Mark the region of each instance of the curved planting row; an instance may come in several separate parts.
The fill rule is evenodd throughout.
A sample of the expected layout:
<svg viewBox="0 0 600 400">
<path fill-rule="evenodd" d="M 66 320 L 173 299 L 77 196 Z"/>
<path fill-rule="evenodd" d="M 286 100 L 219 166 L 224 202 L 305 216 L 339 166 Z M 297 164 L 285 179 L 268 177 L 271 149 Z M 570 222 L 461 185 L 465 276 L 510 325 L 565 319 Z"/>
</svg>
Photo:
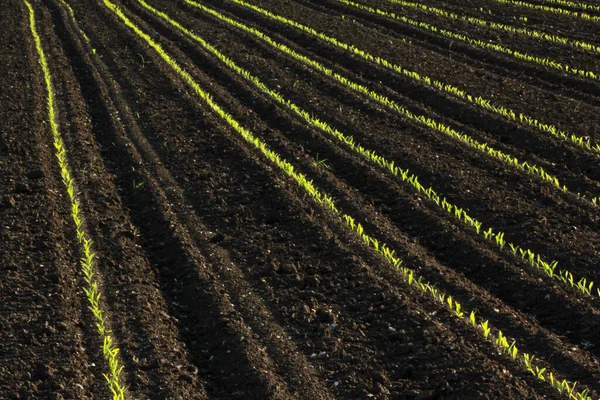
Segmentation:
<svg viewBox="0 0 600 400">
<path fill-rule="evenodd" d="M 540 4 L 535 4 L 517 0 L 493 0 L 499 3 L 541 11 L 572 17 L 584 19 L 590 21 L 596 22 L 600 21 L 600 17 L 582 12 L 566 10 L 561 8 L 555 8 Z"/>
<path fill-rule="evenodd" d="M 577 384 L 557 379 L 554 373 L 544 368 L 539 368 L 533 361 L 535 357 L 527 353 L 520 354 L 516 342 L 504 336 L 502 332 L 493 329 L 487 320 L 479 320 L 474 311 L 465 310 L 462 305 L 454 300 L 452 296 L 442 293 L 431 284 L 426 282 L 410 269 L 402 266 L 402 260 L 395 256 L 395 252 L 386 245 L 366 233 L 361 225 L 355 222 L 355 219 L 338 208 L 332 198 L 318 189 L 305 175 L 296 171 L 294 166 L 280 156 L 219 106 L 205 90 L 154 40 L 127 17 L 121 9 L 109 0 L 103 0 L 104 4 L 118 16 L 126 26 L 147 43 L 193 90 L 204 103 L 247 142 L 291 178 L 319 204 L 332 212 L 361 238 L 365 244 L 382 255 L 390 264 L 401 271 L 408 284 L 416 287 L 447 307 L 451 310 L 454 316 L 461 319 L 487 339 L 492 340 L 502 351 L 515 360 L 519 360 L 529 372 L 541 381 L 548 382 L 560 392 L 570 397 L 578 399 L 585 399 L 589 398 L 587 389 L 579 392 L 575 390 Z"/>
<path fill-rule="evenodd" d="M 86 285 L 84 289 L 90 309 L 95 319 L 97 330 L 103 343 L 102 353 L 108 365 L 108 371 L 104 375 L 115 400 L 125 399 L 125 388 L 120 381 L 120 377 L 123 367 L 119 365 L 118 350 L 107 327 L 105 312 L 100 299 L 101 295 L 98 281 L 95 276 L 95 254 L 92 248 L 92 241 L 85 229 L 85 222 L 79 199 L 76 190 L 75 182 L 71 174 L 67 156 L 67 151 L 57 122 L 54 90 L 52 83 L 52 77 L 48 65 L 45 53 L 42 46 L 41 39 L 36 30 L 36 22 L 34 9 L 28 1 L 23 0 L 29 11 L 31 32 L 39 57 L 39 61 L 46 85 L 48 120 L 53 138 L 53 144 L 56 151 L 57 162 L 61 172 L 61 176 L 69 199 L 72 216 L 79 244 L 81 248 L 81 266 Z"/>
<path fill-rule="evenodd" d="M 87 35 L 76 23 L 74 12 L 70 5 L 64 0 L 60 0 L 61 4 L 66 8 L 69 15 L 74 22 L 77 27 L 77 29 L 86 42 L 90 43 L 90 41 Z"/>
<path fill-rule="evenodd" d="M 158 10 L 142 0 L 137 0 L 144 8 L 195 41 L 207 51 L 212 54 L 226 66 L 275 101 L 299 116 L 308 124 L 335 138 L 340 142 L 372 163 L 382 168 L 409 185 L 418 192 L 423 194 L 437 206 L 468 226 L 474 228 L 475 232 L 500 248 L 522 258 L 536 268 L 543 270 L 549 278 L 554 278 L 577 289 L 584 294 L 589 296 L 593 294 L 600 296 L 600 288 L 593 293 L 594 282 L 586 278 L 574 278 L 572 273 L 566 270 L 556 270 L 558 263 L 557 261 L 548 262 L 531 250 L 505 240 L 505 233 L 492 228 L 483 227 L 483 223 L 471 216 L 463 209 L 451 203 L 441 194 L 431 187 L 424 187 L 419 181 L 419 177 L 398 165 L 395 161 L 390 161 L 372 150 L 356 142 L 354 138 L 345 134 L 327 123 L 317 118 L 264 84 L 260 79 L 249 71 L 239 66 L 231 59 L 204 39 L 183 26 L 165 13 Z"/>
<path fill-rule="evenodd" d="M 471 16 L 465 15 L 460 15 L 443 8 L 429 6 L 425 4 L 402 0 L 388 0 L 392 3 L 406 7 L 418 9 L 437 15 L 445 17 L 450 19 L 463 21 L 475 25 L 512 33 L 518 35 L 528 36 L 539 40 L 568 46 L 577 49 L 581 49 L 596 53 L 600 53 L 600 46 L 574 39 L 568 38 L 531 29 L 521 28 L 486 20 Z"/>
<path fill-rule="evenodd" d="M 534 56 L 505 46 L 469 37 L 465 35 L 448 30 L 439 28 L 426 22 L 416 20 L 391 12 L 372 7 L 365 4 L 347 0 L 336 0 L 341 3 L 354 8 L 379 16 L 430 31 L 441 35 L 448 38 L 458 40 L 472 46 L 486 50 L 490 50 L 505 55 L 512 57 L 518 60 L 524 61 L 539 65 L 557 71 L 580 77 L 596 80 L 600 80 L 600 73 L 573 67 L 567 64 L 545 57 Z"/>
</svg>

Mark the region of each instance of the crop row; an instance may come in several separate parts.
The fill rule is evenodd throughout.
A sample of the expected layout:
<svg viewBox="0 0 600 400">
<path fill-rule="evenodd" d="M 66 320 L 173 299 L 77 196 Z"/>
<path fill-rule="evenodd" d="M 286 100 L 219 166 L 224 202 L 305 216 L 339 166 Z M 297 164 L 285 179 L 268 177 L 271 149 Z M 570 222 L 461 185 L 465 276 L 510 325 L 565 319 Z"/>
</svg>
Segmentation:
<svg viewBox="0 0 600 400">
<path fill-rule="evenodd" d="M 510 56 L 516 59 L 540 65 L 548 68 L 577 76 L 596 80 L 600 80 L 600 73 L 594 72 L 572 67 L 568 65 L 549 58 L 535 56 L 498 44 L 474 38 L 445 29 L 439 28 L 427 22 L 419 21 L 391 12 L 372 7 L 364 4 L 348 0 L 335 0 L 341 3 L 366 12 L 404 23 L 405 24 L 427 30 L 451 39 L 457 40 L 482 49 L 494 51 L 506 55 Z"/>
<path fill-rule="evenodd" d="M 571 39 L 530 29 L 516 27 L 465 15 L 459 15 L 450 11 L 441 8 L 429 6 L 425 4 L 402 0 L 388 0 L 391 2 L 405 7 L 416 8 L 441 16 L 452 19 L 459 20 L 475 25 L 508 32 L 514 34 L 528 36 L 536 39 L 560 44 L 593 52 L 600 53 L 600 46 L 574 39 Z"/>
<path fill-rule="evenodd" d="M 506 354 L 512 358 L 521 362 L 527 370 L 540 380 L 548 382 L 558 390 L 571 398 L 582 399 L 589 399 L 587 388 L 581 392 L 575 392 L 576 383 L 571 384 L 564 380 L 556 379 L 555 374 L 533 364 L 534 356 L 527 353 L 520 353 L 515 341 L 506 337 L 501 331 L 497 331 L 490 326 L 489 321 L 479 319 L 473 311 L 469 312 L 451 296 L 441 292 L 433 285 L 425 281 L 409 268 L 402 266 L 402 262 L 388 246 L 369 235 L 355 219 L 338 208 L 332 198 L 318 189 L 305 175 L 295 170 L 294 166 L 271 149 L 262 141 L 221 108 L 203 88 L 163 48 L 146 33 L 128 18 L 122 10 L 109 0 L 103 0 L 104 4 L 128 27 L 163 59 L 181 79 L 187 83 L 200 99 L 204 103 L 251 146 L 253 147 L 288 176 L 318 204 L 330 211 L 343 223 L 353 231 L 368 246 L 383 256 L 385 260 L 400 271 L 408 284 L 428 294 L 434 299 L 449 309 L 453 315 L 466 323 L 483 337 L 493 342 Z M 147 8 L 155 13 L 159 13 L 142 0 L 137 0 Z"/>
<path fill-rule="evenodd" d="M 568 141 L 581 147 L 600 154 L 600 144 L 594 144 L 588 139 L 565 132 L 552 125 L 541 122 L 523 113 L 517 113 L 510 109 L 493 103 L 488 99 L 470 94 L 462 89 L 407 69 L 350 44 L 344 43 L 333 37 L 328 36 L 307 26 L 242 0 L 230 0 L 238 5 L 248 8 L 276 22 L 285 24 L 360 57 L 365 60 L 383 67 L 389 70 L 402 75 L 424 86 L 446 92 L 455 97 L 469 102 L 476 105 L 485 110 L 490 111 L 512 122 L 520 122 L 528 126 L 536 128 L 541 131 L 552 135 L 562 140 Z M 246 29 L 245 25 L 225 16 L 206 6 L 191 1 L 187 2 L 222 20 L 247 31 L 253 33 L 258 30 L 252 28 Z M 298 54 L 284 45 L 277 43 L 273 46 L 299 60 L 307 60 L 310 65 L 317 64 L 316 62 Z M 271 44 L 276 42 L 259 32 L 254 35 L 262 35 L 267 43 Z M 598 205 L 598 198 L 594 197 L 590 200 L 594 205 Z"/>
<path fill-rule="evenodd" d="M 101 295 L 97 279 L 95 277 L 95 254 L 92 248 L 92 241 L 85 229 L 85 222 L 76 190 L 74 180 L 70 172 L 66 150 L 59 127 L 55 105 L 55 97 L 50 69 L 42 45 L 41 40 L 36 28 L 35 13 L 33 8 L 27 0 L 23 0 L 29 11 L 29 19 L 32 36 L 34 40 L 46 86 L 48 119 L 53 139 L 53 143 L 63 183 L 69 198 L 72 218 L 75 225 L 76 236 L 81 249 L 82 256 L 80 262 L 86 285 L 84 289 L 88 302 L 96 323 L 96 327 L 103 344 L 102 353 L 108 364 L 108 372 L 104 376 L 113 395 L 113 400 L 123 400 L 125 396 L 125 388 L 119 381 L 123 366 L 119 366 L 118 354 L 119 350 L 114 343 L 106 324 L 106 317 L 100 299 Z"/>
<path fill-rule="evenodd" d="M 468 226 L 472 227 L 475 232 L 500 248 L 522 258 L 535 267 L 544 271 L 550 278 L 554 278 L 579 289 L 584 294 L 591 295 L 594 283 L 584 278 L 576 279 L 571 272 L 564 270 L 556 271 L 557 261 L 547 262 L 539 255 L 530 250 L 509 242 L 504 238 L 505 234 L 492 228 L 484 228 L 482 222 L 471 216 L 463 209 L 447 201 L 445 197 L 432 188 L 423 186 L 419 181 L 419 177 L 384 157 L 356 142 L 354 138 L 345 134 L 327 123 L 317 118 L 263 83 L 260 79 L 247 70 L 239 66 L 232 60 L 197 34 L 184 27 L 165 13 L 157 10 L 142 0 L 137 0 L 143 7 L 196 42 L 220 61 L 231 70 L 249 82 L 262 92 L 278 103 L 302 118 L 309 125 L 334 138 L 373 164 L 382 168 L 409 185 L 418 192 L 424 195 L 434 204 Z M 600 288 L 596 292 L 600 297 Z"/>
<path fill-rule="evenodd" d="M 352 217 L 340 211 L 335 205 L 330 197 L 318 191 L 307 177 L 295 171 L 293 166 L 274 152 L 263 142 L 256 138 L 216 104 L 208 93 L 204 92 L 188 73 L 184 70 L 155 42 L 146 34 L 128 19 L 122 11 L 108 0 L 104 0 L 105 5 L 116 13 L 122 21 L 149 44 L 194 90 L 210 107 L 247 141 L 262 152 L 266 157 L 280 167 L 286 174 L 290 176 L 319 203 L 330 209 L 355 232 L 359 234 L 363 241 L 381 254 L 393 265 L 400 269 L 408 283 L 430 294 L 438 301 L 446 305 L 458 317 L 463 319 L 478 330 L 485 338 L 492 339 L 492 329 L 487 321 L 479 322 L 474 312 L 468 313 L 451 297 L 440 292 L 421 278 L 416 276 L 413 271 L 403 267 L 401 262 L 388 247 L 365 233 L 361 225 L 356 223 Z M 536 367 L 532 362 L 534 356 L 523 353 L 521 361 L 528 371 L 542 380 L 546 380 L 561 392 L 566 393 L 573 398 L 587 398 L 587 390 L 578 393 L 574 391 L 575 384 L 569 384 L 566 380 L 558 381 L 552 372 L 548 372 L 543 368 Z M 521 359 L 515 343 L 504 336 L 500 330 L 495 337 L 494 342 L 503 349 L 505 353 L 516 359 Z M 150 10 L 154 10 L 144 2 L 139 2 Z"/>
<path fill-rule="evenodd" d="M 578 8 L 587 10 L 600 11 L 600 6 L 596 5 L 592 5 L 580 2 L 574 2 L 566 0 L 543 0 L 543 2 L 548 3 L 571 7 L 574 8 Z"/>
<path fill-rule="evenodd" d="M 549 7 L 545 5 L 528 3 L 523 1 L 515 0 L 493 0 L 499 3 L 531 9 L 539 11 L 543 11 L 567 16 L 579 18 L 591 21 L 596 22 L 600 21 L 600 17 L 582 12 L 573 11 L 557 8 Z"/>
<path fill-rule="evenodd" d="M 546 172 L 543 168 L 525 161 L 521 162 L 515 157 L 494 148 L 448 126 L 424 115 L 415 114 L 387 97 L 376 92 L 341 75 L 319 62 L 302 55 L 285 45 L 276 41 L 269 36 L 258 30 L 231 18 L 225 16 L 217 11 L 190 0 L 184 0 L 187 4 L 199 8 L 225 22 L 255 36 L 275 48 L 300 61 L 356 92 L 361 95 L 365 95 L 389 109 L 412 121 L 453 138 L 470 147 L 480 151 L 506 163 L 518 169 L 539 177 L 550 183 L 559 190 L 569 192 L 568 188 L 560 183 L 558 178 Z M 593 203 L 597 204 L 597 199 L 593 198 Z"/>
<path fill-rule="evenodd" d="M 67 10 L 68 13 L 71 18 L 75 24 L 77 28 L 77 29 L 82 36 L 85 41 L 89 43 L 90 42 L 89 38 L 85 32 L 81 29 L 79 27 L 76 23 L 75 18 L 74 12 L 71 6 L 64 0 L 60 0 L 60 1 Z"/>
</svg>

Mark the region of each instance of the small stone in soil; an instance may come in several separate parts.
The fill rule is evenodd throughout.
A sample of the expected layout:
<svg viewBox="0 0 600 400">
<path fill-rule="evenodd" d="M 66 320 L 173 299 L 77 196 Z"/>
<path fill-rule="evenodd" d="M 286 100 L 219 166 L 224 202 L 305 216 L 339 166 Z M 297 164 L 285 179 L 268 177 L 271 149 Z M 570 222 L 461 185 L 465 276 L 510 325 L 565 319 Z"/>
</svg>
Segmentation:
<svg viewBox="0 0 600 400">
<path fill-rule="evenodd" d="M 0 205 L 7 208 L 11 208 L 15 207 L 16 203 L 15 199 L 11 196 L 8 196 L 1 200 Z"/>
</svg>

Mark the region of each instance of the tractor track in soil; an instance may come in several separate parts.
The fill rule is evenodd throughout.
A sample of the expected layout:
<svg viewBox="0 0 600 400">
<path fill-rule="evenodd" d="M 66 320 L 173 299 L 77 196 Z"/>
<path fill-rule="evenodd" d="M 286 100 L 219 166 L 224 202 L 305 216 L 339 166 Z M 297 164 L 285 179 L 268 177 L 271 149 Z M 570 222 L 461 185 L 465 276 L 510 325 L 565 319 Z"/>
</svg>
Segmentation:
<svg viewBox="0 0 600 400">
<path fill-rule="evenodd" d="M 538 380 L 413 287 L 353 235 L 223 124 L 161 60 L 101 3 L 72 1 L 77 27 L 59 0 L 35 4 L 39 28 L 53 74 L 59 118 L 90 235 L 94 239 L 108 320 L 124 366 L 123 379 L 132 398 L 320 398 L 412 398 L 429 393 L 433 398 L 558 398 L 558 393 Z M 195 44 L 144 11 L 134 0 L 120 2 L 128 17 L 160 43 L 229 113 L 302 171 L 375 235 L 397 250 L 406 263 L 520 342 L 521 349 L 538 355 L 562 375 L 598 392 L 600 345 L 595 334 L 600 323 L 599 302 L 552 281 L 508 253 L 500 251 L 404 185 L 314 129 L 225 68 Z M 106 398 L 100 345 L 84 300 L 73 229 L 45 120 L 44 95 L 22 2 L 11 0 L 5 18 L 14 33 L 1 38 L 0 51 L 10 61 L 2 67 L 2 87 L 23 89 L 2 92 L 2 185 L 0 212 L 5 239 L 1 245 L 3 316 L 0 346 L 10 349 L 0 361 L 0 393 L 7 398 L 41 397 L 54 392 L 65 398 Z M 186 6 L 154 0 L 150 3 L 182 22 L 299 105 L 418 174 L 423 181 L 516 241 L 559 261 L 562 267 L 597 281 L 598 218 L 596 210 L 534 178 L 412 124 L 311 71 L 251 38 Z M 354 79 L 370 82 L 426 113 L 485 138 L 501 131 L 483 132 L 485 113 L 436 110 L 466 105 L 433 93 L 424 100 L 407 94 L 413 87 L 384 71 L 366 72 L 366 65 L 283 29 L 281 38 L 298 49 L 328 60 Z M 497 143 L 541 161 L 548 154 L 565 157 L 564 174 L 576 188 L 596 188 L 599 174 L 592 156 L 516 126 Z M 265 20 L 238 9 L 236 13 L 267 28 Z M 594 113 L 596 103 L 582 104 L 583 113 Z M 229 4 L 213 2 L 218 10 L 235 11 Z M 531 134 L 533 142 L 506 139 Z M 531 86 L 539 96 L 552 91 Z M 291 11 L 305 2 L 287 2 Z"/>
</svg>

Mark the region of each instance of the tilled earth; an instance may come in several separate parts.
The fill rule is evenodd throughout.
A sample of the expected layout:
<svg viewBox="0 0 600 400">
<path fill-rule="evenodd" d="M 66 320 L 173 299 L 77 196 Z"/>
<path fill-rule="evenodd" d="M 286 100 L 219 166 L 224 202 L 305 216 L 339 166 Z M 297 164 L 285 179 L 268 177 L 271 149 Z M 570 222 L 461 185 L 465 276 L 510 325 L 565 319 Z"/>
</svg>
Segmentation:
<svg viewBox="0 0 600 400">
<path fill-rule="evenodd" d="M 403 276 L 242 138 L 205 104 L 159 55 L 98 0 L 68 0 L 72 15 L 62 0 L 32 1 L 53 81 L 59 125 L 97 260 L 97 270 L 107 322 L 118 349 L 128 399 L 509 399 L 566 398 L 545 382 L 541 381 L 441 305 L 406 282 Z M 299 62 L 257 38 L 181 1 L 151 0 L 147 3 L 164 12 L 294 103 L 416 175 L 420 181 L 511 241 L 555 261 L 578 277 L 599 282 L 600 221 L 597 208 L 572 194 L 600 196 L 599 155 L 412 81 L 227 0 L 208 0 L 201 3 L 266 33 L 279 42 L 388 97 L 416 114 L 423 114 L 555 174 L 573 193 L 564 193 L 548 183 L 406 118 Z M 115 1 L 131 21 L 158 42 L 225 111 L 308 177 L 371 234 L 395 250 L 407 266 L 517 341 L 520 352 L 534 354 L 539 365 L 598 394 L 600 390 L 600 300 L 554 280 L 508 251 L 498 247 L 398 179 L 370 163 L 256 89 L 197 44 L 133 0 Z M 107 368 L 95 323 L 84 295 L 79 248 L 49 129 L 44 80 L 29 23 L 29 12 L 23 0 L 5 0 L 0 15 L 0 289 L 0 397 L 4 399 L 99 399 L 112 397 L 104 378 Z M 461 43 L 330 0 L 257 0 L 253 3 L 416 72 L 458 87 L 597 143 L 600 139 L 600 81 L 577 77 Z M 381 0 L 369 0 L 369 5 L 533 54 L 592 71 L 599 71 L 598 55 L 455 21 Z M 427 3 L 498 22 L 537 29 L 599 44 L 597 25 L 586 21 L 481 0 Z"/>
</svg>

